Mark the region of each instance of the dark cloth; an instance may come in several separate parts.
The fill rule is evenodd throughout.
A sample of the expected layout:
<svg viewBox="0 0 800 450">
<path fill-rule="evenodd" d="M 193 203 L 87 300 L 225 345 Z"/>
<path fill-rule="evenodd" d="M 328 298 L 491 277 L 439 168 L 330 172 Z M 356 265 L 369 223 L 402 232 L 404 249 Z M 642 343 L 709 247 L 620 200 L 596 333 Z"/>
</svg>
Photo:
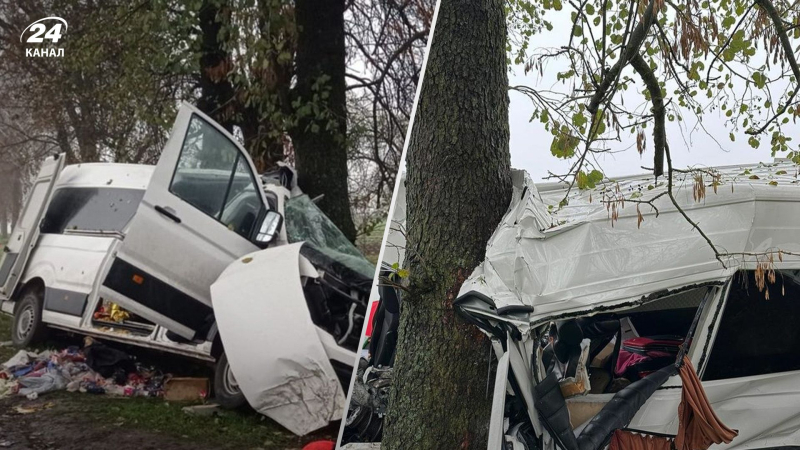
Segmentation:
<svg viewBox="0 0 800 450">
<path fill-rule="evenodd" d="M 135 360 L 131 356 L 124 352 L 107 346 L 98 342 L 94 342 L 83 349 L 86 359 L 86 363 L 90 368 L 98 373 L 105 378 L 109 378 L 113 377 L 118 384 L 124 384 L 127 379 L 128 374 L 136 372 Z"/>
</svg>

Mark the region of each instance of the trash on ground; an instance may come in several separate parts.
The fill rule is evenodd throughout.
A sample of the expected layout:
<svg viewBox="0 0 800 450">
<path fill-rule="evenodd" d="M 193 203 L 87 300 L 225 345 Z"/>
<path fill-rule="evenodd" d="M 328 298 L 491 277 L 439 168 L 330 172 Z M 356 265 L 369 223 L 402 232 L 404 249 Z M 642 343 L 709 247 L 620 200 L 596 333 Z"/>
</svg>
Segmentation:
<svg viewBox="0 0 800 450">
<path fill-rule="evenodd" d="M 302 448 L 304 450 L 333 450 L 335 447 L 335 442 L 328 440 L 324 440 L 322 441 L 317 441 L 311 442 Z"/>
<path fill-rule="evenodd" d="M 185 414 L 204 417 L 210 417 L 219 414 L 220 410 L 219 405 L 215 404 L 205 404 L 201 405 L 196 405 L 183 407 L 182 410 Z"/>
<path fill-rule="evenodd" d="M 209 382 L 208 378 L 175 377 L 166 380 L 163 387 L 164 395 L 164 399 L 168 401 L 184 401 L 201 400 L 206 398 L 209 391 Z"/>
<path fill-rule="evenodd" d="M 130 397 L 136 396 L 151 397 L 163 396 L 164 380 L 169 377 L 154 369 L 143 365 L 124 352 L 87 338 L 83 350 L 74 345 L 58 352 L 46 350 L 39 353 L 22 350 L 0 366 L 0 398 L 15 395 L 25 396 L 32 400 L 46 393 L 59 390 Z M 29 412 L 16 411 L 22 414 Z"/>
<path fill-rule="evenodd" d="M 35 405 L 24 406 L 16 406 L 15 411 L 19 414 L 31 414 L 43 410 L 52 408 L 55 404 L 51 402 L 43 403 Z"/>
</svg>

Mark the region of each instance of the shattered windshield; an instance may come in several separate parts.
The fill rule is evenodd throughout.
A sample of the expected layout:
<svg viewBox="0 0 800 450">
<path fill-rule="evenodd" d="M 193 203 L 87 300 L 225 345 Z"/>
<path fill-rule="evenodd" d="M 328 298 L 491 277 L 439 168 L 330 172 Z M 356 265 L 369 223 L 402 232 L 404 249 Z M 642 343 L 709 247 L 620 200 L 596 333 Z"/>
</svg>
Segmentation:
<svg viewBox="0 0 800 450">
<path fill-rule="evenodd" d="M 330 258 L 371 280 L 374 275 L 375 268 L 320 209 L 315 205 L 307 195 L 292 198 L 286 203 L 285 212 L 286 229 L 289 242 L 294 243 L 303 241 L 310 245 Z"/>
</svg>

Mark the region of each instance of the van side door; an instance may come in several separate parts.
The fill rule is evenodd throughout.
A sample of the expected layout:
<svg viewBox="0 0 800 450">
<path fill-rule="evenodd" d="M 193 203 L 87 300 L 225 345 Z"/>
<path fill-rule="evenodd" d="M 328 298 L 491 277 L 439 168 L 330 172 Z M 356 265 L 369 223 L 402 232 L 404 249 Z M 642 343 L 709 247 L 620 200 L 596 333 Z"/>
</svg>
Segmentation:
<svg viewBox="0 0 800 450">
<path fill-rule="evenodd" d="M 0 300 L 7 300 L 12 297 L 21 277 L 31 251 L 36 244 L 39 233 L 39 224 L 52 196 L 54 186 L 66 160 L 65 153 L 45 158 L 38 175 L 27 196 L 22 212 L 15 225 L 8 243 L 3 249 L 3 254 L 0 260 Z"/>
<path fill-rule="evenodd" d="M 248 154 L 227 131 L 191 105 L 183 104 L 144 196 L 106 275 L 100 291 L 101 296 L 187 339 L 204 338 L 213 322 L 210 286 L 234 259 L 260 249 L 255 243 L 259 228 L 268 209 L 260 179 Z"/>
</svg>

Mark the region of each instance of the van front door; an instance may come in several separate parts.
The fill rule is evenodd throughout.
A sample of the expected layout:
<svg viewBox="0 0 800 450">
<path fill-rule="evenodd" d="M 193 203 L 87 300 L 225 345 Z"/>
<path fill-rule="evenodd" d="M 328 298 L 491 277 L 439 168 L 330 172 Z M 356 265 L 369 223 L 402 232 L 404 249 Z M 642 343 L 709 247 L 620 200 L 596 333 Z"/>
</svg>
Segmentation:
<svg viewBox="0 0 800 450">
<path fill-rule="evenodd" d="M 48 204 L 53 192 L 53 188 L 62 169 L 66 158 L 64 154 L 49 157 L 45 160 L 35 181 L 29 192 L 22 212 L 15 225 L 7 245 L 3 249 L 3 254 L 0 260 L 0 301 L 8 299 L 12 297 L 25 267 L 31 250 L 36 243 L 39 233 L 39 224 Z"/>
<path fill-rule="evenodd" d="M 180 109 L 170 137 L 163 151 L 150 183 L 120 247 L 111 264 L 100 291 L 101 296 L 188 339 L 204 338 L 213 322 L 210 286 L 234 259 L 259 249 L 254 243 L 258 227 L 267 211 L 263 190 L 251 159 L 228 132 L 192 106 L 184 104 Z"/>
</svg>

